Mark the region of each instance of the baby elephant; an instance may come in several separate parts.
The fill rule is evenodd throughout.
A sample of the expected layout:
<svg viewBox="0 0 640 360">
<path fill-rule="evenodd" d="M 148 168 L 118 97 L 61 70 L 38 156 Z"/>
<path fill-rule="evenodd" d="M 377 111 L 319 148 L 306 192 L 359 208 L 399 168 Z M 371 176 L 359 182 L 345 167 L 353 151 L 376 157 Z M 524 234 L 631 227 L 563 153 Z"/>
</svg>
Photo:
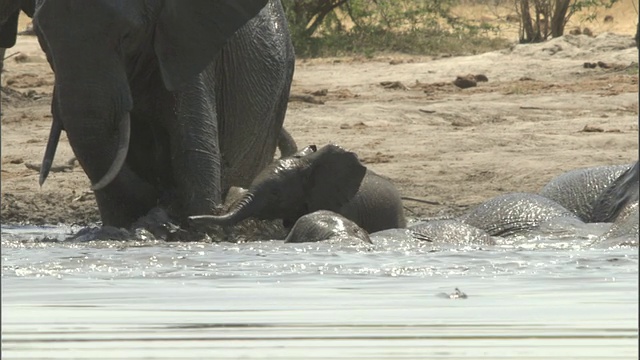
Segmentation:
<svg viewBox="0 0 640 360">
<path fill-rule="evenodd" d="M 316 242 L 328 240 L 352 240 L 367 243 L 372 243 L 368 233 L 352 221 L 340 215 L 330 211 L 324 210 L 320 210 L 315 212 L 305 215 L 298 219 L 284 241 L 290 243 Z"/>
<path fill-rule="evenodd" d="M 406 223 L 400 196 L 392 182 L 368 169 L 358 160 L 357 155 L 336 145 L 326 145 L 320 149 L 310 146 L 292 156 L 276 160 L 261 172 L 254 180 L 245 194 L 233 204 L 228 212 L 220 216 L 202 215 L 189 217 L 196 224 L 208 225 L 231 226 L 250 217 L 264 220 L 282 219 L 284 227 L 291 228 L 300 217 L 318 210 L 328 210 L 342 215 L 370 233 L 385 229 L 405 227 Z"/>
</svg>

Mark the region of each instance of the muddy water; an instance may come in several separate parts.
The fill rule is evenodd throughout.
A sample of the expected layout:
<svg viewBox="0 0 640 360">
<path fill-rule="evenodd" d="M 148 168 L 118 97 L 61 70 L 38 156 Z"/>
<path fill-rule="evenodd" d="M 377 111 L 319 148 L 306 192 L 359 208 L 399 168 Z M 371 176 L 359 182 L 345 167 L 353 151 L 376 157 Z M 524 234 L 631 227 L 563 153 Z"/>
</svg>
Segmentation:
<svg viewBox="0 0 640 360">
<path fill-rule="evenodd" d="M 2 227 L 2 359 L 260 359 L 414 359 L 418 358 L 439 359 L 630 359 L 638 357 L 638 247 L 595 248 L 589 238 L 544 238 L 514 239 L 495 246 L 458 249 L 396 237 L 374 238 L 374 245 L 332 244 L 287 244 L 271 241 L 240 244 L 224 243 L 174 243 L 142 241 L 77 243 L 52 241 L 73 230 L 65 227 Z"/>
</svg>

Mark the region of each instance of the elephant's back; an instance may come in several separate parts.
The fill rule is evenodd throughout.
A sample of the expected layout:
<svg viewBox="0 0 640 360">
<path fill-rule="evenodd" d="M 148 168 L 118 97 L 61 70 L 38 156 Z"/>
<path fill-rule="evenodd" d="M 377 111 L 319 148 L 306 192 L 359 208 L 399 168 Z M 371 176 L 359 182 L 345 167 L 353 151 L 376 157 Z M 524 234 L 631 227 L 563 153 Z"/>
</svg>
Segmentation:
<svg viewBox="0 0 640 360">
<path fill-rule="evenodd" d="M 493 236 L 503 236 L 515 234 L 535 228 L 543 222 L 562 217 L 578 219 L 577 216 L 556 202 L 540 195 L 531 193 L 510 193 L 495 197 L 485 202 L 470 210 L 458 218 L 461 222 L 481 229 Z"/>
<path fill-rule="evenodd" d="M 603 191 L 617 178 L 628 169 L 630 165 L 613 165 L 609 166 L 602 166 L 587 168 L 573 170 L 562 174 L 554 178 L 542 188 L 539 194 L 556 202 L 575 214 L 584 221 L 589 221 L 591 217 L 594 202 Z"/>
<path fill-rule="evenodd" d="M 408 228 L 416 238 L 436 243 L 446 243 L 464 245 L 491 245 L 495 244 L 495 239 L 485 231 L 473 226 L 466 224 L 454 219 L 443 219 L 439 220 L 432 220 L 420 222 L 413 225 Z"/>
</svg>

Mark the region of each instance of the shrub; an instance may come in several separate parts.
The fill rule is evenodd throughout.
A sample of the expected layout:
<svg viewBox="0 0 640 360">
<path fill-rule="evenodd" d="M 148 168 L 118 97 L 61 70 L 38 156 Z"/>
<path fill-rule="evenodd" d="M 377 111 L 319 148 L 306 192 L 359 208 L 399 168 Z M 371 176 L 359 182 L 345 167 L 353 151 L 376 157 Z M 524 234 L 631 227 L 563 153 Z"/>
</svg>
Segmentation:
<svg viewBox="0 0 640 360">
<path fill-rule="evenodd" d="M 522 43 L 529 43 L 546 41 L 550 37 L 558 37 L 563 35 L 565 27 L 569 20 L 576 12 L 590 9 L 594 10 L 599 7 L 604 7 L 609 8 L 618 0 L 515 0 L 516 10 L 520 18 L 520 30 L 519 41 Z M 590 17 L 596 15 L 593 11 Z"/>
<path fill-rule="evenodd" d="M 446 53 L 453 54 L 474 53 L 504 46 L 507 42 L 502 39 L 491 39 L 485 35 L 494 29 L 487 25 L 476 26 L 450 15 L 450 10 L 459 0 L 282 0 L 284 6 L 297 55 L 301 57 L 318 56 L 332 56 L 354 54 L 372 55 L 376 53 L 390 51 L 414 54 L 431 54 Z"/>
</svg>

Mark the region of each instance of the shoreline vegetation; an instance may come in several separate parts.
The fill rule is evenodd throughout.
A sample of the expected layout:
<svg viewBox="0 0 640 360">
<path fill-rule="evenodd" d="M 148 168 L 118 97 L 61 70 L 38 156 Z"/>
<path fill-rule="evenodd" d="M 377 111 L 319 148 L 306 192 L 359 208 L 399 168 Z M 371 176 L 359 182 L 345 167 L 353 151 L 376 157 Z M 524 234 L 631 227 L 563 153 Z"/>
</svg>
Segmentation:
<svg viewBox="0 0 640 360">
<path fill-rule="evenodd" d="M 543 42 L 567 33 L 593 35 L 599 32 L 631 33 L 629 29 L 635 30 L 635 23 L 631 19 L 637 19 L 638 9 L 632 0 L 447 0 L 431 1 L 409 0 L 282 0 L 288 18 L 290 30 L 298 58 L 361 56 L 369 58 L 380 54 L 399 53 L 410 55 L 452 56 L 473 55 L 505 48 L 516 43 L 530 43 Z M 625 14 L 625 18 L 620 19 L 619 13 Z"/>
</svg>

